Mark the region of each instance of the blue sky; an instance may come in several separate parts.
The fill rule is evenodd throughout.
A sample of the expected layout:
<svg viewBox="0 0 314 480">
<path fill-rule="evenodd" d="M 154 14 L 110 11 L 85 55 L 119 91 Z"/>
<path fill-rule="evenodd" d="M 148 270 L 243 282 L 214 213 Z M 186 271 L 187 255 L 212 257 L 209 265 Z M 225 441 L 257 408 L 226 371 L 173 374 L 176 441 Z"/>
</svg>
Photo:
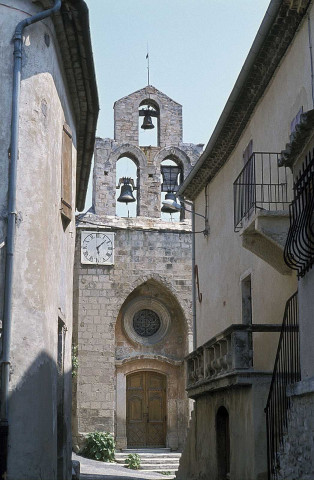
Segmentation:
<svg viewBox="0 0 314 480">
<path fill-rule="evenodd" d="M 269 4 L 268 0 L 86 0 L 89 7 L 92 41 L 100 102 L 100 112 L 96 136 L 113 138 L 113 105 L 116 100 L 147 85 L 147 68 L 146 53 L 148 42 L 150 59 L 150 83 L 178 102 L 183 105 L 183 141 L 189 143 L 207 143 L 235 82 Z M 91 201 L 89 192 L 86 207 L 90 207 Z"/>
</svg>

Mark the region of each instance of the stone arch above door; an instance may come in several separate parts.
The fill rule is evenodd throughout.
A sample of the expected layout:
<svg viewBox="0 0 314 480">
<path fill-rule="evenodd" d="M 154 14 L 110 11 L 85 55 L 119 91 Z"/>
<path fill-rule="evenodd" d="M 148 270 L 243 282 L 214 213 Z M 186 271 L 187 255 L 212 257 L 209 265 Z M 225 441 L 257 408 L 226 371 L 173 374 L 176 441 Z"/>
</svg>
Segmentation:
<svg viewBox="0 0 314 480">
<path fill-rule="evenodd" d="M 183 363 L 175 365 L 168 362 L 146 358 L 137 358 L 116 366 L 116 372 L 117 376 L 116 381 L 117 388 L 116 403 L 116 416 L 117 420 L 116 429 L 116 436 L 117 448 L 126 448 L 127 444 L 127 404 L 126 400 L 127 394 L 127 377 L 138 372 L 154 372 L 165 377 L 166 387 L 166 409 L 167 413 L 166 426 L 165 445 L 175 450 L 183 447 L 182 442 L 185 437 L 187 427 L 188 415 L 188 400 L 185 392 L 184 367 Z"/>
<path fill-rule="evenodd" d="M 177 300 L 167 288 L 154 280 L 151 279 L 136 287 L 128 296 L 122 305 L 118 314 L 115 329 L 116 353 L 116 360 L 120 362 L 141 355 L 145 356 L 160 355 L 179 361 L 183 359 L 188 352 L 188 338 L 189 326 L 187 325 L 186 318 L 180 305 Z M 137 316 L 143 312 L 152 317 L 152 322 L 159 322 L 156 329 L 153 329 L 154 325 L 151 325 L 152 331 L 149 327 L 147 334 L 136 331 L 136 326 Z M 144 316 L 143 322 L 150 321 Z"/>
<path fill-rule="evenodd" d="M 167 376 L 153 370 L 142 370 L 131 373 L 126 376 L 126 428 L 127 444 L 128 448 L 143 448 L 147 447 L 151 448 L 166 447 L 167 425 Z"/>
</svg>

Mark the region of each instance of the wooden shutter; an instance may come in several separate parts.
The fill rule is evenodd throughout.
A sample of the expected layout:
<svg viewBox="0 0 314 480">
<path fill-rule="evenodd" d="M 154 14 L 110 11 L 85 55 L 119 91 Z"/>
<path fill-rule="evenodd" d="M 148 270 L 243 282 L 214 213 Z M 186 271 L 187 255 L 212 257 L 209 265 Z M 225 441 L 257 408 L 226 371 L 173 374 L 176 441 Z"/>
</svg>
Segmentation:
<svg viewBox="0 0 314 480">
<path fill-rule="evenodd" d="M 71 222 L 72 216 L 72 134 L 70 128 L 66 125 L 63 126 L 62 149 L 62 168 L 61 191 L 61 212 L 64 218 Z"/>
</svg>

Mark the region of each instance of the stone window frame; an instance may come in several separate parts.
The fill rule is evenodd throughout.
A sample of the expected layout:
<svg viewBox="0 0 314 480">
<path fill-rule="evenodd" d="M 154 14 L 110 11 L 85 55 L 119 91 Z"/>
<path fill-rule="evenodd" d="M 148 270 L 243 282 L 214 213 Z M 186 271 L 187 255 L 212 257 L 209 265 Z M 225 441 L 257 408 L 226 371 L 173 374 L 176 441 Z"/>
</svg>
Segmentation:
<svg viewBox="0 0 314 480">
<path fill-rule="evenodd" d="M 123 318 L 122 322 L 124 330 L 130 340 L 142 345 L 149 346 L 160 342 L 167 334 L 171 323 L 171 317 L 169 311 L 162 302 L 154 298 L 142 296 L 135 299 L 129 303 L 127 305 L 123 313 Z M 156 333 L 148 337 L 141 337 L 135 330 L 133 324 L 133 318 L 136 313 L 145 309 L 153 310 L 160 318 L 160 327 Z"/>
</svg>

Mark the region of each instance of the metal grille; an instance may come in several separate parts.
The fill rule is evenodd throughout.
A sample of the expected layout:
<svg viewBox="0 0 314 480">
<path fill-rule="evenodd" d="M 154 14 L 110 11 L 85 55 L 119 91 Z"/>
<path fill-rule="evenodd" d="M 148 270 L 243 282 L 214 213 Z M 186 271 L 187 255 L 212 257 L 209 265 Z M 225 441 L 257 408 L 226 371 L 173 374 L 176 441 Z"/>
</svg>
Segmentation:
<svg viewBox="0 0 314 480">
<path fill-rule="evenodd" d="M 149 337 L 155 334 L 159 329 L 161 325 L 160 319 L 156 312 L 148 309 L 144 309 L 139 311 L 134 315 L 133 320 L 133 328 L 137 334 L 143 337 Z"/>
<path fill-rule="evenodd" d="M 268 471 L 268 480 L 275 480 L 279 478 L 280 462 L 280 454 L 283 444 L 283 439 L 288 430 L 288 414 L 290 407 L 290 397 L 287 396 L 287 387 L 301 379 L 300 367 L 299 344 L 298 303 L 297 291 L 287 302 L 284 315 L 272 379 L 267 404 L 265 409 L 267 426 Z"/>
<path fill-rule="evenodd" d="M 308 153 L 303 164 L 300 172 L 294 184 L 294 199 L 290 206 L 290 226 L 284 252 L 284 258 L 287 265 L 291 268 L 297 271 L 298 277 L 303 277 L 306 273 L 314 264 L 314 148 L 313 151 Z"/>
<path fill-rule="evenodd" d="M 181 168 L 176 166 L 168 165 L 162 165 L 161 168 L 161 172 L 163 180 L 163 181 L 161 185 L 161 191 L 164 192 L 177 192 L 180 184 L 181 180 L 178 178 L 181 173 Z"/>
<path fill-rule="evenodd" d="M 234 183 L 234 227 L 235 231 L 239 231 L 243 226 L 243 220 L 258 209 L 271 211 L 284 210 L 288 210 L 291 199 L 288 194 L 288 188 L 289 172 L 286 167 L 278 167 L 279 153 L 258 152 L 254 152 L 238 176 Z M 292 175 L 290 175 L 291 179 L 291 187 L 292 185 Z"/>
</svg>

